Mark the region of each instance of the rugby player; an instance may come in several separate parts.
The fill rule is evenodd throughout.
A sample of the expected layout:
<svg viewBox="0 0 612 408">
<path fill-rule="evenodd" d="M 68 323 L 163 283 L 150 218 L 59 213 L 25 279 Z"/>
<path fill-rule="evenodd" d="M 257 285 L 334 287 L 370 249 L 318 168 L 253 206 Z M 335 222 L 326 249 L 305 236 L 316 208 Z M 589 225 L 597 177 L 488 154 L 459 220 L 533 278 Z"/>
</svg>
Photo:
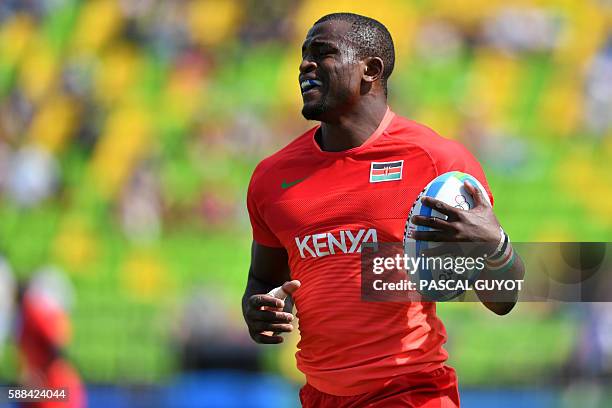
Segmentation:
<svg viewBox="0 0 612 408">
<path fill-rule="evenodd" d="M 388 30 L 377 20 L 350 13 L 335 13 L 320 18 L 308 32 L 302 48 L 302 61 L 299 67 L 299 83 L 303 101 L 302 116 L 320 123 L 259 164 L 255 170 L 248 189 L 247 204 L 253 230 L 252 259 L 243 301 L 243 312 L 251 336 L 257 343 L 274 344 L 284 341 L 280 334 L 292 330 L 291 304 L 268 293 L 279 286 L 290 295 L 298 313 L 300 336 L 296 357 L 298 367 L 305 375 L 307 382 L 299 392 L 303 407 L 459 407 L 456 371 L 445 364 L 447 353 L 443 348 L 447 336 L 443 325 L 437 317 L 435 302 L 363 302 L 360 297 L 360 247 L 365 242 L 401 242 L 411 204 L 426 184 L 440 174 L 455 170 L 471 174 L 481 182 L 493 200 L 481 166 L 469 152 L 457 142 L 445 139 L 427 127 L 397 115 L 387 106 L 387 81 L 394 68 L 394 46 Z M 423 203 L 449 216 L 448 220 L 415 216 L 414 222 L 437 230 L 415 232 L 414 239 L 432 241 L 467 241 L 491 243 L 491 247 L 511 254 L 511 246 L 492 210 L 478 189 L 465 185 L 475 201 L 475 207 L 468 211 L 457 209 L 430 198 L 424 198 Z M 519 279 L 523 276 L 523 267 L 519 257 L 512 253 L 512 262 L 504 261 L 506 276 Z M 499 315 L 508 314 L 515 302 L 494 302 L 481 298 L 486 307 Z M 373 177 L 373 171 L 384 167 L 383 177 Z"/>
</svg>

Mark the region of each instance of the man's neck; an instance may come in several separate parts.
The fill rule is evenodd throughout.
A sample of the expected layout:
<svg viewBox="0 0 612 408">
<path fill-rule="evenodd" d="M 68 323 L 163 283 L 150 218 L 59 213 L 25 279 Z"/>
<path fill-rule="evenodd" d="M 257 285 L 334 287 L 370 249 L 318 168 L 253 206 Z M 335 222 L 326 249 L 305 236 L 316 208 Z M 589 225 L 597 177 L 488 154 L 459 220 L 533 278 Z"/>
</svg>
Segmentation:
<svg viewBox="0 0 612 408">
<path fill-rule="evenodd" d="M 321 148 L 325 151 L 335 152 L 347 150 L 360 146 L 371 136 L 378 127 L 384 117 L 387 110 L 386 100 L 378 99 L 368 103 L 366 109 L 366 104 L 342 115 L 335 123 L 321 122 Z"/>
</svg>

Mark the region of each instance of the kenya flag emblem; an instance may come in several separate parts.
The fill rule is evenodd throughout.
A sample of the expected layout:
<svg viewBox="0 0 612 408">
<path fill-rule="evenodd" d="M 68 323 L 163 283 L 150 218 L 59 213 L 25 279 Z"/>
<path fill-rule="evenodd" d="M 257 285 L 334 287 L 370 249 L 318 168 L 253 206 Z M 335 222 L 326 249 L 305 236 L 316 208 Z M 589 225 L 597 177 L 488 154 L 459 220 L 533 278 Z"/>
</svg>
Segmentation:
<svg viewBox="0 0 612 408">
<path fill-rule="evenodd" d="M 402 180 L 403 163 L 403 159 L 399 161 L 387 162 L 372 162 L 370 170 L 370 183 L 380 182 Z"/>
</svg>

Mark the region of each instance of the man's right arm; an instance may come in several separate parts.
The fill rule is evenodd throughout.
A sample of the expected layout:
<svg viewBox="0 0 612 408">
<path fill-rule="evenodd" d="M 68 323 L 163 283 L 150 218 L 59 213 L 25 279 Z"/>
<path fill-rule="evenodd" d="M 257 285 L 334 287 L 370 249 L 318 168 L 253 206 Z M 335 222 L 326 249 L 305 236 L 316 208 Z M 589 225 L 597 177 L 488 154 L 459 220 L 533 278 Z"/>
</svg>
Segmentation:
<svg viewBox="0 0 612 408">
<path fill-rule="evenodd" d="M 281 343 L 283 339 L 280 333 L 293 331 L 290 303 L 269 294 L 272 289 L 282 286 L 286 294 L 291 295 L 299 286 L 299 282 L 290 280 L 290 276 L 288 264 L 288 256 L 285 249 L 265 246 L 253 241 L 251 255 L 251 263 L 245 292 L 242 301 L 243 314 L 251 336 L 255 342 L 263 344 L 274 344 Z"/>
</svg>

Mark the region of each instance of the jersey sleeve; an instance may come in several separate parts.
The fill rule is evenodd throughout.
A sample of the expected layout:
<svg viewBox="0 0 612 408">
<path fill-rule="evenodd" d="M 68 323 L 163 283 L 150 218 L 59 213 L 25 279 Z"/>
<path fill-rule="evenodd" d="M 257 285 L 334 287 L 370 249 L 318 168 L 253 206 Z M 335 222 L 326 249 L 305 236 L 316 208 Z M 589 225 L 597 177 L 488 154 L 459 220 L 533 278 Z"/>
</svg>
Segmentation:
<svg viewBox="0 0 612 408">
<path fill-rule="evenodd" d="M 260 195 L 257 188 L 256 175 L 257 169 L 251 179 L 247 193 L 247 207 L 252 228 L 253 240 L 262 245 L 270 247 L 283 247 L 283 245 L 269 227 L 264 218 L 260 209 L 261 203 Z"/>
<path fill-rule="evenodd" d="M 439 175 L 451 171 L 460 171 L 474 176 L 484 187 L 493 206 L 494 198 L 481 165 L 468 149 L 459 143 L 454 141 L 450 141 L 450 146 L 446 149 L 440 150 L 433 159 Z"/>
</svg>

